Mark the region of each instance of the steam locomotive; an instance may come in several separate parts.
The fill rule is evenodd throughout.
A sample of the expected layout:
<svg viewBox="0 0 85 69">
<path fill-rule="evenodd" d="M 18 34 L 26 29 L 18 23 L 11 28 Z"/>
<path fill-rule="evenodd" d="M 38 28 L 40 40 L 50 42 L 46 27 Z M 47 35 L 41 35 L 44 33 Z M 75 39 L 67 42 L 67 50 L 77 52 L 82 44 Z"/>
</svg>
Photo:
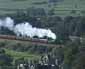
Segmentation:
<svg viewBox="0 0 85 69">
<path fill-rule="evenodd" d="M 20 36 L 7 35 L 0 35 L 1 40 L 2 39 L 14 40 L 27 41 L 34 42 L 38 43 L 36 42 L 41 43 L 53 43 L 55 41 L 51 39 L 41 38 L 33 38 Z"/>
</svg>

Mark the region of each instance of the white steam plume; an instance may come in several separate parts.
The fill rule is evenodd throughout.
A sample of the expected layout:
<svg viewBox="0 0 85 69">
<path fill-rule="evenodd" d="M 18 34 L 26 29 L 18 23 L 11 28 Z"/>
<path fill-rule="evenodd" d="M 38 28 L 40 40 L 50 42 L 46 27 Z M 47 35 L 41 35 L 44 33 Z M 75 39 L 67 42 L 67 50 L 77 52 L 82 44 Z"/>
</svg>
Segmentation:
<svg viewBox="0 0 85 69">
<path fill-rule="evenodd" d="M 9 30 L 13 30 L 14 28 L 14 21 L 9 17 L 6 18 L 2 20 L 0 18 L 0 27 L 5 27 L 9 29 Z"/>
<path fill-rule="evenodd" d="M 55 32 L 54 34 L 50 29 L 44 29 L 40 28 L 32 27 L 32 25 L 31 25 L 27 22 L 21 23 L 14 26 L 14 22 L 13 19 L 9 18 L 11 17 L 7 17 L 3 20 L 0 19 L 0 27 L 5 27 L 12 31 L 18 36 L 19 35 L 32 37 L 35 36 L 37 36 L 41 38 L 45 36 L 49 37 L 53 39 L 57 39 L 56 38 Z"/>
</svg>

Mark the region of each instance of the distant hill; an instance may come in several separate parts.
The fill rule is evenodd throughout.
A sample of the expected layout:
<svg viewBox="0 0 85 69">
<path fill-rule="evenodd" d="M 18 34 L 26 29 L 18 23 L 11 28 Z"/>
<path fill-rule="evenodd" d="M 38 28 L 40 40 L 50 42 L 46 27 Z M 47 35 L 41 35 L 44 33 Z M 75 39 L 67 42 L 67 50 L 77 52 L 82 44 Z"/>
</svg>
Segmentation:
<svg viewBox="0 0 85 69">
<path fill-rule="evenodd" d="M 85 0 L 0 0 L 0 15 L 14 13 L 16 13 L 14 12 L 18 10 L 16 9 L 26 9 L 30 7 L 43 8 L 47 11 L 51 9 L 53 9 L 56 16 L 57 15 L 75 15 L 73 14 L 78 15 L 85 15 Z"/>
</svg>

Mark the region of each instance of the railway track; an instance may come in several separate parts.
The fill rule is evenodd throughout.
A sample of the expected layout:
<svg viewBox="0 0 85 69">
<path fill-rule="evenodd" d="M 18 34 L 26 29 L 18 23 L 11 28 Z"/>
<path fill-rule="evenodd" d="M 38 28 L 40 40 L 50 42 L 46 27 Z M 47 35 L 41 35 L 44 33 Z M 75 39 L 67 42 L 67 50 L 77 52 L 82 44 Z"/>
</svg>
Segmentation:
<svg viewBox="0 0 85 69">
<path fill-rule="evenodd" d="M 12 35 L 13 38 L 7 38 L 2 35 L 0 35 L 0 40 L 12 41 L 16 41 L 22 43 L 24 42 L 25 44 L 25 42 L 30 44 L 34 46 L 41 46 L 54 47 L 58 47 L 59 49 L 59 47 L 63 48 L 64 46 L 65 45 L 60 45 L 47 43 L 37 42 L 28 40 L 18 39 L 14 39 L 14 35 L 13 37 Z M 10 35 L 9 37 L 11 37 Z"/>
</svg>

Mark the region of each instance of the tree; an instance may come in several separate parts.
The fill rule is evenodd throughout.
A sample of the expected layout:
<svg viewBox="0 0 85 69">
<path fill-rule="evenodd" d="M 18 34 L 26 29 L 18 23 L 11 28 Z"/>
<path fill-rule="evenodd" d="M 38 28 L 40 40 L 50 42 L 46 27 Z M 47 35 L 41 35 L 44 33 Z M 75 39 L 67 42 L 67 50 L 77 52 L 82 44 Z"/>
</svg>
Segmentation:
<svg viewBox="0 0 85 69">
<path fill-rule="evenodd" d="M 48 14 L 51 15 L 55 15 L 54 10 L 55 9 L 52 9 L 48 11 Z"/>
<path fill-rule="evenodd" d="M 12 65 L 11 62 L 12 62 L 12 58 L 8 55 L 6 54 L 4 49 L 0 49 L 0 66 L 5 66 L 3 65 L 7 66 Z"/>
<path fill-rule="evenodd" d="M 82 56 L 78 56 L 75 61 L 72 67 L 72 69 L 85 69 L 85 55 L 80 55 Z"/>
<path fill-rule="evenodd" d="M 45 16 L 46 14 L 45 10 L 43 9 L 45 8 L 38 8 L 32 7 L 27 9 L 27 14 L 29 14 L 29 16 L 34 16 L 32 17 L 37 16 Z"/>
<path fill-rule="evenodd" d="M 43 39 L 48 39 L 48 37 L 46 36 L 44 36 Z"/>
<path fill-rule="evenodd" d="M 40 38 L 37 36 L 33 36 L 33 38 Z"/>
<path fill-rule="evenodd" d="M 72 65 L 75 60 L 77 55 L 79 52 L 79 46 L 77 44 L 73 43 L 70 43 L 65 47 L 64 52 L 64 68 L 66 69 L 70 68 L 68 69 L 72 69 Z"/>
<path fill-rule="evenodd" d="M 74 61 L 72 65 L 72 69 L 85 69 L 85 47 L 84 46 L 80 46 L 78 55 L 77 55 L 75 60 Z"/>
</svg>

